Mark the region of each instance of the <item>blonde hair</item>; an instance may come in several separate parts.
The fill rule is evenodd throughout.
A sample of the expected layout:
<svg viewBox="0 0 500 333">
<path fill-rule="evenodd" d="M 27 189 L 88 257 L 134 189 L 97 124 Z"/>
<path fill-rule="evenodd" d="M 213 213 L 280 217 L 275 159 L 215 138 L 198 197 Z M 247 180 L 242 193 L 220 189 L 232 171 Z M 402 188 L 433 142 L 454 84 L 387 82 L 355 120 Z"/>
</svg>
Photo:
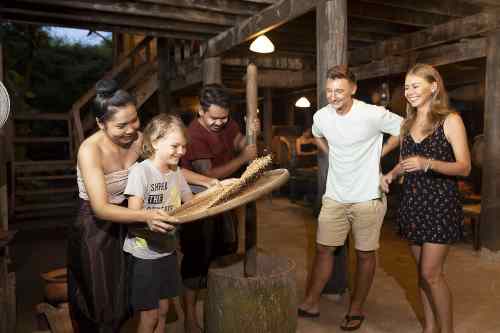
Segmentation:
<svg viewBox="0 0 500 333">
<path fill-rule="evenodd" d="M 147 158 L 153 157 L 156 151 L 153 147 L 153 143 L 158 140 L 166 136 L 171 131 L 176 129 L 181 131 L 185 138 L 187 138 L 187 134 L 186 129 L 182 121 L 178 116 L 167 114 L 161 114 L 154 117 L 147 125 L 144 130 L 143 134 L 142 157 Z"/>
<path fill-rule="evenodd" d="M 408 71 L 406 77 L 413 75 L 423 79 L 431 84 L 435 82 L 437 86 L 437 89 L 432 97 L 430 111 L 428 114 L 428 118 L 429 126 L 424 127 L 424 133 L 427 134 L 432 133 L 444 120 L 449 114 L 455 112 L 449 105 L 449 99 L 440 74 L 434 67 L 426 64 L 417 64 Z M 415 122 L 417 113 L 417 109 L 413 107 L 407 102 L 406 107 L 406 118 L 402 125 L 401 134 L 402 136 L 407 135 Z"/>
</svg>

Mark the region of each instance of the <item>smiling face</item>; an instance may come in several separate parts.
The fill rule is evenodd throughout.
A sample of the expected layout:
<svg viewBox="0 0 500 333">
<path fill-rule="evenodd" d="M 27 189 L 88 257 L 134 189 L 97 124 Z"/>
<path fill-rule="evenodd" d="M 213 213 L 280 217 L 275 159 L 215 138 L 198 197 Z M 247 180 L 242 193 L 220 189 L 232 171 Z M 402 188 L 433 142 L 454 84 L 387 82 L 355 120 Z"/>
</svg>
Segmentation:
<svg viewBox="0 0 500 333">
<path fill-rule="evenodd" d="M 229 119 L 229 110 L 225 108 L 212 104 L 205 112 L 201 107 L 199 112 L 200 118 L 199 118 L 201 125 L 210 131 L 215 132 L 220 132 L 224 127 L 227 123 Z"/>
<path fill-rule="evenodd" d="M 424 78 L 413 74 L 408 74 L 405 80 L 405 96 L 409 104 L 413 107 L 418 109 L 429 108 L 431 104 L 432 100 L 436 94 L 437 88 L 437 82 L 430 82 Z"/>
<path fill-rule="evenodd" d="M 357 88 L 356 84 L 346 79 L 342 78 L 338 78 L 334 79 L 327 79 L 326 84 L 326 96 L 329 104 L 333 106 L 338 113 L 345 113 L 349 112 L 353 102 L 353 96 L 355 93 Z"/>
<path fill-rule="evenodd" d="M 107 120 L 103 122 L 98 121 L 97 123 L 99 127 L 112 142 L 122 147 L 129 147 L 138 137 L 138 131 L 140 127 L 140 123 L 135 105 L 129 104 L 125 105 L 125 106 L 117 108 L 118 110 Z"/>
<path fill-rule="evenodd" d="M 179 164 L 180 159 L 186 152 L 187 145 L 187 141 L 183 131 L 178 128 L 172 128 L 166 133 L 167 134 L 151 143 L 155 152 L 151 160 L 158 162 L 159 165 L 175 166 Z"/>
</svg>

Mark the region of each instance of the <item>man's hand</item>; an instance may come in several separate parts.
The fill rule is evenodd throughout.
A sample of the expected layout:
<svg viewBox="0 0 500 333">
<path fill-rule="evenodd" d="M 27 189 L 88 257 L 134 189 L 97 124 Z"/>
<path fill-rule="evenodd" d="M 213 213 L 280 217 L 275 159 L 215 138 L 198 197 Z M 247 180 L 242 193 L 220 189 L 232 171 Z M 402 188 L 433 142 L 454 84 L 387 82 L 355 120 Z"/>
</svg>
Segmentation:
<svg viewBox="0 0 500 333">
<path fill-rule="evenodd" d="M 380 186 L 383 192 L 385 193 L 389 193 L 389 186 L 392 182 L 393 181 L 393 177 L 391 173 L 387 173 L 389 174 L 383 175 L 381 176 L 380 181 Z"/>
<path fill-rule="evenodd" d="M 246 145 L 243 149 L 241 153 L 241 155 L 245 161 L 250 161 L 254 160 L 257 156 L 257 145 L 255 144 L 249 144 L 251 145 Z"/>
<path fill-rule="evenodd" d="M 254 123 L 250 124 L 250 128 L 253 133 L 255 133 L 255 136 L 258 137 L 260 135 L 261 131 L 261 125 L 260 121 L 258 117 L 256 117 L 253 122 Z"/>
</svg>

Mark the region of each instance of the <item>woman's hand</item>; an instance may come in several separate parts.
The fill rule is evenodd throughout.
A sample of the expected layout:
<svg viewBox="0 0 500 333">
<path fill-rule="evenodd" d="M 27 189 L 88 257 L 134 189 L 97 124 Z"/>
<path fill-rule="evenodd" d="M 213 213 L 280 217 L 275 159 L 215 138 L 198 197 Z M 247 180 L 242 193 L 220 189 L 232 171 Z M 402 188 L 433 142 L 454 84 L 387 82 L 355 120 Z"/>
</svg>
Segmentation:
<svg viewBox="0 0 500 333">
<path fill-rule="evenodd" d="M 165 211 L 158 209 L 148 211 L 150 216 L 146 222 L 148 226 L 149 230 L 157 232 L 165 233 L 172 230 L 176 228 L 170 224 L 164 222 L 168 222 L 175 223 L 179 221 Z"/>
<path fill-rule="evenodd" d="M 385 193 L 389 193 L 389 186 L 392 182 L 393 180 L 393 176 L 390 172 L 386 174 L 381 176 L 380 181 L 380 186 L 383 192 Z"/>
<path fill-rule="evenodd" d="M 405 159 L 400 162 L 402 168 L 404 172 L 413 172 L 418 171 L 420 170 L 425 171 L 429 163 L 429 159 L 419 156 L 414 156 Z"/>
</svg>

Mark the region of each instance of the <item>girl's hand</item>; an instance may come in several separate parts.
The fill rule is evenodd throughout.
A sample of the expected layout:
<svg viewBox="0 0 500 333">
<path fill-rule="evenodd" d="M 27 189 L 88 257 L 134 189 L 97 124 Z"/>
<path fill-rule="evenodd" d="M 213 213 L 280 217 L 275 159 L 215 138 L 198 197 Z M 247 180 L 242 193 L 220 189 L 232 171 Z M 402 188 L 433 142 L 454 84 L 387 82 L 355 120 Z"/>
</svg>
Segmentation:
<svg viewBox="0 0 500 333">
<path fill-rule="evenodd" d="M 228 186 L 233 184 L 237 182 L 238 180 L 238 178 L 227 178 L 229 179 L 225 179 L 220 182 L 220 184 L 224 186 Z"/>
<path fill-rule="evenodd" d="M 381 176 L 380 181 L 380 186 L 381 188 L 384 193 L 389 193 L 389 186 L 392 182 L 393 181 L 393 177 L 391 173 L 387 173 L 387 174 Z"/>
<path fill-rule="evenodd" d="M 169 231 L 174 229 L 176 227 L 164 222 L 170 222 L 175 223 L 179 221 L 176 218 L 171 216 L 165 211 L 158 209 L 148 211 L 150 215 L 146 223 L 147 223 L 149 230 L 157 232 L 165 233 Z"/>
<path fill-rule="evenodd" d="M 219 185 L 220 183 L 220 181 L 218 179 L 214 178 L 209 178 L 211 179 L 207 181 L 204 185 L 204 186 L 208 188 Z"/>
<path fill-rule="evenodd" d="M 413 172 L 421 170 L 425 170 L 428 163 L 428 159 L 420 156 L 414 156 L 405 159 L 400 162 L 401 166 L 405 173 L 406 172 Z"/>
</svg>

